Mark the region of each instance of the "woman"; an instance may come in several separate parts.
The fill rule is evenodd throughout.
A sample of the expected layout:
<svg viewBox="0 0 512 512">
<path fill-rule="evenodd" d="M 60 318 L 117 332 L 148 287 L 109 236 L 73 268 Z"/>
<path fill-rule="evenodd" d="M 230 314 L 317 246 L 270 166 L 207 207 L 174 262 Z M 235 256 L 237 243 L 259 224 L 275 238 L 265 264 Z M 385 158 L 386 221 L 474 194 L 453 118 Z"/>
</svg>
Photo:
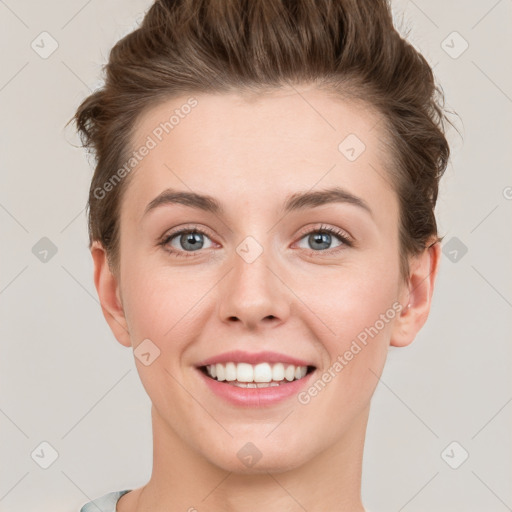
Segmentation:
<svg viewBox="0 0 512 512">
<path fill-rule="evenodd" d="M 394 30 L 390 9 L 385 0 L 168 0 L 154 2 L 139 28 L 117 43 L 110 54 L 104 87 L 85 99 L 74 116 L 85 146 L 93 149 L 97 160 L 89 198 L 89 225 L 95 284 L 106 320 L 120 344 L 133 348 L 140 379 L 152 402 L 153 470 L 150 481 L 140 488 L 112 492 L 82 507 L 82 512 L 97 510 L 125 512 L 153 511 L 364 511 L 360 493 L 363 449 L 370 404 L 390 346 L 409 346 L 427 319 L 441 254 L 434 211 L 439 182 L 449 159 L 440 94 L 427 61 Z"/>
</svg>

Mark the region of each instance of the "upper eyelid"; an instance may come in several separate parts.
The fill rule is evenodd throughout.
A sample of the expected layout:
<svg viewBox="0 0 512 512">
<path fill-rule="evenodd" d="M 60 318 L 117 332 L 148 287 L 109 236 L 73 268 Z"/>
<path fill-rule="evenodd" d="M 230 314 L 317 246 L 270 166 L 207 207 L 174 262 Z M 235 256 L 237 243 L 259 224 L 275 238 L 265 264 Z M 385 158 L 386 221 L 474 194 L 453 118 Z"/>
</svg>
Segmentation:
<svg viewBox="0 0 512 512">
<path fill-rule="evenodd" d="M 160 242 L 165 242 L 171 239 L 180 234 L 191 232 L 197 232 L 205 235 L 210 238 L 214 238 L 210 234 L 206 228 L 190 225 L 192 226 L 185 226 L 175 230 L 168 231 L 161 237 Z"/>
<path fill-rule="evenodd" d="M 325 231 L 335 236 L 339 237 L 343 237 L 352 242 L 355 240 L 347 231 L 342 228 L 332 226 L 328 226 L 323 224 L 318 227 L 312 227 L 306 228 L 298 234 L 302 237 L 315 232 L 320 232 Z"/>
</svg>

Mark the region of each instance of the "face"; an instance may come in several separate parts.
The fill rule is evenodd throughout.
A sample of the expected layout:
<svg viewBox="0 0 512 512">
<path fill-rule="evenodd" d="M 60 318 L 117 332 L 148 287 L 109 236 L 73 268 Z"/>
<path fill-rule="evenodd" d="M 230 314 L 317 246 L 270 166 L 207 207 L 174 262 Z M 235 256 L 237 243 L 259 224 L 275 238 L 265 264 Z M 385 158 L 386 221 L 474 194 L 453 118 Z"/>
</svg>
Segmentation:
<svg viewBox="0 0 512 512">
<path fill-rule="evenodd" d="M 385 174 L 386 153 L 378 115 L 361 105 L 334 98 L 314 88 L 287 89 L 258 97 L 233 94 L 195 96 L 197 105 L 183 109 L 189 96 L 171 100 L 147 111 L 137 125 L 133 141 L 134 149 L 148 143 L 148 136 L 156 143 L 135 169 L 123 196 L 120 212 L 120 268 L 117 291 L 129 337 L 116 336 L 123 343 L 150 355 L 135 359 L 142 382 L 162 423 L 203 458 L 228 471 L 256 471 L 241 463 L 240 449 L 262 453 L 257 471 L 277 471 L 299 467 L 342 440 L 367 409 L 408 296 L 399 274 L 398 199 Z M 225 362 L 270 363 L 270 371 L 283 358 L 285 372 L 291 360 L 310 366 L 307 376 L 293 382 L 262 388 L 245 388 L 214 381 L 197 366 L 218 355 Z M 183 114 L 168 134 L 160 127 L 177 108 Z M 210 201 L 175 196 L 171 192 L 207 196 Z M 222 355 L 234 351 L 245 352 L 238 358 Z M 256 373 L 269 370 L 264 364 Z"/>
</svg>

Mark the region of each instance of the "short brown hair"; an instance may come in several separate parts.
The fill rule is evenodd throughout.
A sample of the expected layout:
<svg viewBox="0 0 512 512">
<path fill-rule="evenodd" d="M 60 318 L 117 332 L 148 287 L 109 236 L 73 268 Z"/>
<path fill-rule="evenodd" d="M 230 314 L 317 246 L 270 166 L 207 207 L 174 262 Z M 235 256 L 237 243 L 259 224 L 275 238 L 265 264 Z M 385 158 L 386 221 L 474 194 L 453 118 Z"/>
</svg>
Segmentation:
<svg viewBox="0 0 512 512">
<path fill-rule="evenodd" d="M 342 97 L 365 102 L 382 114 L 392 162 L 388 171 L 399 200 L 400 210 L 400 268 L 403 279 L 409 275 L 408 256 L 421 252 L 429 241 L 439 241 L 434 211 L 438 193 L 439 180 L 446 168 L 450 152 L 444 133 L 444 97 L 425 58 L 397 32 L 393 24 L 391 9 L 386 0 L 158 0 L 149 9 L 139 27 L 116 43 L 109 55 L 104 86 L 87 97 L 78 108 L 74 117 L 83 145 L 93 150 L 96 158 L 96 166 L 89 193 L 89 240 L 99 240 L 106 250 L 111 267 L 116 271 L 119 261 L 119 210 L 122 193 L 129 180 L 125 179 L 104 197 L 98 198 L 94 191 L 105 183 L 126 160 L 136 119 L 149 107 L 178 95 L 238 91 L 264 92 L 289 84 L 314 83 Z"/>
</svg>

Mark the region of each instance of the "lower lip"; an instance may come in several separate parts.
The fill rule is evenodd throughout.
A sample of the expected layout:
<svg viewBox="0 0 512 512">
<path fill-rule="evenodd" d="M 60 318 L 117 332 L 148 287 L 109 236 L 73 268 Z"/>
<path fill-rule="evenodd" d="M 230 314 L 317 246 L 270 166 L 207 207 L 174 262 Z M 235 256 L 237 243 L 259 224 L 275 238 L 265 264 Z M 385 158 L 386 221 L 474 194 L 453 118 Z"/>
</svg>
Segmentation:
<svg viewBox="0 0 512 512">
<path fill-rule="evenodd" d="M 299 393 L 302 388 L 306 386 L 315 371 L 313 371 L 301 379 L 292 381 L 276 386 L 271 386 L 263 388 L 243 388 L 228 384 L 223 381 L 218 381 L 209 377 L 201 370 L 198 369 L 197 370 L 205 382 L 214 393 L 231 403 L 238 406 L 259 407 L 273 405 Z"/>
</svg>

